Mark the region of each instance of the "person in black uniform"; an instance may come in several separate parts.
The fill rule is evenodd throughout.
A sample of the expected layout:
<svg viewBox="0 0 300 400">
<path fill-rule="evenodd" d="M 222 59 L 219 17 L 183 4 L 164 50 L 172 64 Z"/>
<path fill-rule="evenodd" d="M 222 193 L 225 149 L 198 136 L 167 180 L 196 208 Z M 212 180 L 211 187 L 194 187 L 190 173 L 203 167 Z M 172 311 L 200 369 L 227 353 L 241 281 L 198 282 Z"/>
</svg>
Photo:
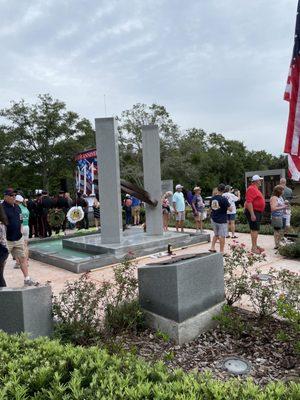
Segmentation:
<svg viewBox="0 0 300 400">
<path fill-rule="evenodd" d="M 28 202 L 27 203 L 27 207 L 29 211 L 29 238 L 36 237 L 38 237 L 38 233 L 37 216 L 37 205 L 36 200 L 29 196 Z"/>
<path fill-rule="evenodd" d="M 47 191 L 42 191 L 42 194 L 40 198 L 37 202 L 38 225 L 39 229 L 39 237 L 45 238 L 46 236 L 51 237 L 52 233 L 52 230 L 48 222 L 48 213 L 51 208 L 53 208 L 53 202 L 51 198 L 49 196 Z"/>
<path fill-rule="evenodd" d="M 69 209 L 69 204 L 67 198 L 65 198 L 65 193 L 62 189 L 59 193 L 55 206 L 55 208 L 63 211 L 65 215 L 65 218 L 61 228 L 62 228 L 63 232 L 66 230 L 66 216 Z M 60 230 L 60 228 L 57 228 L 55 232 L 58 234 Z"/>
</svg>

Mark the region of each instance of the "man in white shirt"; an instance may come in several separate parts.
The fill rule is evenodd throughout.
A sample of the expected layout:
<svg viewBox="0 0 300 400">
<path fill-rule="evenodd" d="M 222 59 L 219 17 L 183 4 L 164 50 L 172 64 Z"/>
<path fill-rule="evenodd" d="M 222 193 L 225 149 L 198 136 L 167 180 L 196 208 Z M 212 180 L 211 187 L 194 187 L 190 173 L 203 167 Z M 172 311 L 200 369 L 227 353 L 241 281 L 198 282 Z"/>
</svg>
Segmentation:
<svg viewBox="0 0 300 400">
<path fill-rule="evenodd" d="M 235 227 L 236 211 L 236 207 L 235 202 L 239 201 L 240 199 L 240 192 L 236 190 L 235 195 L 232 191 L 232 187 L 228 184 L 225 188 L 225 192 L 223 194 L 224 198 L 225 196 L 229 202 L 231 207 L 231 211 L 227 211 L 228 228 L 228 232 L 231 232 L 231 237 L 234 238 L 238 238 L 235 234 Z M 227 238 L 230 238 L 230 235 L 228 234 Z"/>
<path fill-rule="evenodd" d="M 176 217 L 176 231 L 178 232 L 179 228 L 181 228 L 181 232 L 184 232 L 185 209 L 185 200 L 182 192 L 183 186 L 177 183 L 176 187 L 176 191 L 173 195 L 172 201 L 174 210 Z"/>
</svg>

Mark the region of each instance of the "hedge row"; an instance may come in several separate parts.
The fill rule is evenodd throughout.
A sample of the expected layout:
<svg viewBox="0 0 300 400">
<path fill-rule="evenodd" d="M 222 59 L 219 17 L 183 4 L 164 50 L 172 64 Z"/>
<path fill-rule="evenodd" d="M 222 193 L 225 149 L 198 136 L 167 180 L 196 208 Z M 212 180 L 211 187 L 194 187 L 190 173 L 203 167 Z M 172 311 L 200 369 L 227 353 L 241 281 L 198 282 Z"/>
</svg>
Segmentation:
<svg viewBox="0 0 300 400">
<path fill-rule="evenodd" d="M 75 399 L 81 400 L 104 399 L 108 400 L 127 399 L 151 399 L 222 400 L 241 400 L 245 399 L 276 400 L 299 400 L 300 392 L 300 384 L 290 383 L 273 382 L 264 388 L 259 387 L 249 380 L 243 382 L 237 379 L 224 382 L 214 380 L 207 374 L 187 374 L 180 370 L 169 373 L 163 363 L 158 363 L 151 365 L 138 359 L 134 355 L 112 356 L 105 351 L 94 347 L 86 348 L 63 345 L 58 342 L 43 338 L 32 341 L 22 336 L 10 336 L 0 332 L 0 399 L 68 400 Z"/>
</svg>

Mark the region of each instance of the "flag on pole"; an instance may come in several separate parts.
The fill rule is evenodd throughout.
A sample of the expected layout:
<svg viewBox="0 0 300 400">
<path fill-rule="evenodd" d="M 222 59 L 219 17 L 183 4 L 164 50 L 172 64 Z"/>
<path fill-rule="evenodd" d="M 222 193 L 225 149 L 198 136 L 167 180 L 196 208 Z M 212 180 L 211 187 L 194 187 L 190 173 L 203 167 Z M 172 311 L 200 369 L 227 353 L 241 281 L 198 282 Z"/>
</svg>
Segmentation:
<svg viewBox="0 0 300 400">
<path fill-rule="evenodd" d="M 296 23 L 294 43 L 293 54 L 290 66 L 286 89 L 283 98 L 289 102 L 289 116 L 284 151 L 288 156 L 289 173 L 292 179 L 296 181 L 300 181 L 300 90 L 299 86 L 300 74 L 300 0 L 298 0 Z"/>
</svg>

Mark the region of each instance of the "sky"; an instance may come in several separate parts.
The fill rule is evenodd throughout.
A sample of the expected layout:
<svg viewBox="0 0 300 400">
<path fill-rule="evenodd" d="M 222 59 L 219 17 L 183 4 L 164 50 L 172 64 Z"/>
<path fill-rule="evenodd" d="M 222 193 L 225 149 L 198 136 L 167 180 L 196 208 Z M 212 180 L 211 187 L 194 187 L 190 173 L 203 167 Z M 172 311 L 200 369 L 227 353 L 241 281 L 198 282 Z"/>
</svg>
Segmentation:
<svg viewBox="0 0 300 400">
<path fill-rule="evenodd" d="M 23 99 L 34 104 L 39 93 L 50 93 L 53 97 L 65 102 L 69 110 L 75 111 L 94 122 L 94 118 L 116 115 L 138 103 L 152 104 L 157 103 L 165 106 L 173 119 L 183 130 L 194 127 L 223 134 L 226 138 L 240 140 L 251 150 L 265 150 L 278 156 L 283 150 L 288 113 L 288 102 L 282 101 L 292 52 L 297 4 L 296 0 L 80 0 L 0 0 L 0 45 L 1 63 L 0 108 L 8 107 L 11 100 L 18 101 Z"/>
</svg>

